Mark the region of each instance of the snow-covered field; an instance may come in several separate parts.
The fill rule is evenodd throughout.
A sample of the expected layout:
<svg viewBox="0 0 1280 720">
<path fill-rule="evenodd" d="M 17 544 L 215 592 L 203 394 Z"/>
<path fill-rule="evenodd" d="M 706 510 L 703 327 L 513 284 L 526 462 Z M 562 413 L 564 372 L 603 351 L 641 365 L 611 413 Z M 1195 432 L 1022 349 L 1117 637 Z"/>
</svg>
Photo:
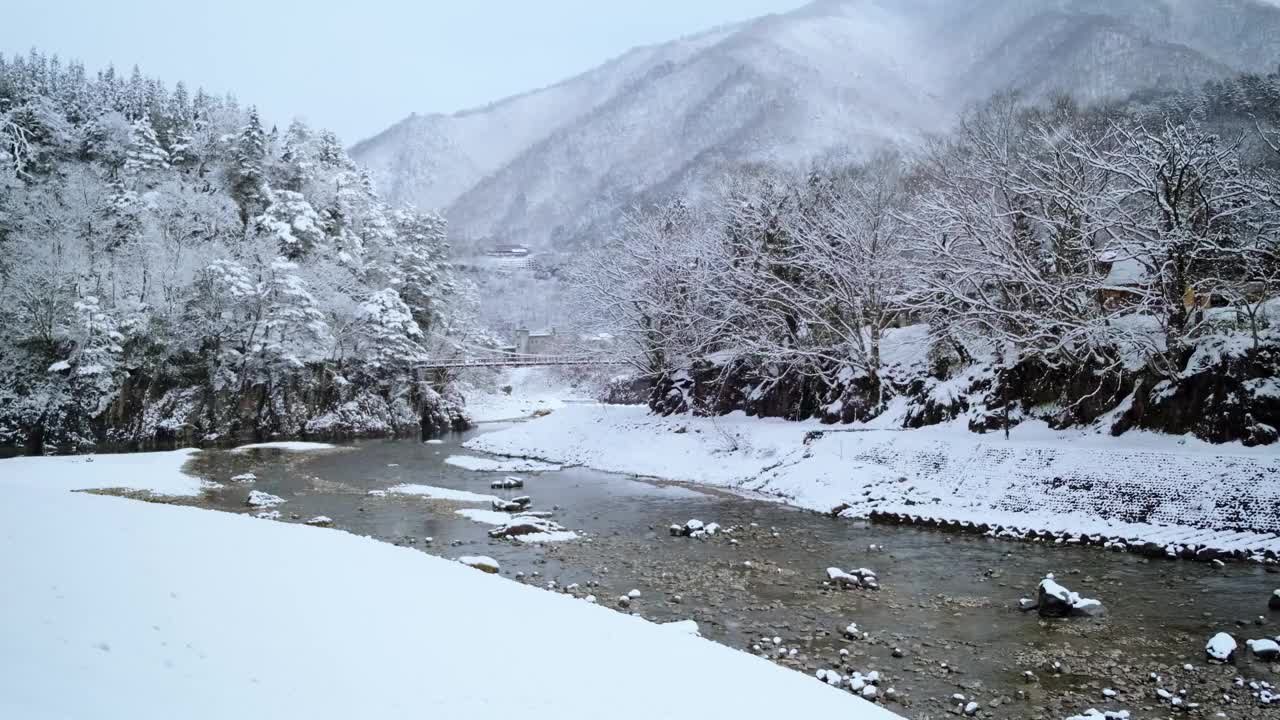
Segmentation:
<svg viewBox="0 0 1280 720">
<path fill-rule="evenodd" d="M 640 406 L 576 405 L 543 418 L 479 437 L 466 444 L 470 449 L 624 473 L 766 493 L 805 508 L 826 511 L 848 504 L 848 514 L 865 515 L 873 511 L 925 520 L 988 524 L 1019 534 L 1034 530 L 1116 538 L 1127 544 L 1152 542 L 1176 552 L 1184 547 L 1251 552 L 1280 549 L 1280 458 L 1273 450 L 1209 445 L 1194 440 L 1133 432 L 1121 438 L 1077 432 L 1057 432 L 1031 422 L 1015 428 L 1009 441 L 1001 435 L 976 436 L 957 424 L 909 431 L 839 427 L 746 417 L 740 413 L 720 418 L 656 417 Z"/>
<path fill-rule="evenodd" d="M 876 720 L 897 717 L 882 708 L 753 656 L 579 600 L 494 577 L 463 565 L 345 533 L 195 509 L 69 492 L 72 488 L 115 487 L 183 496 L 199 491 L 200 481 L 180 473 L 189 452 L 86 457 L 0 460 L 0 718 L 379 718 L 614 718 L 823 716 Z"/>
</svg>

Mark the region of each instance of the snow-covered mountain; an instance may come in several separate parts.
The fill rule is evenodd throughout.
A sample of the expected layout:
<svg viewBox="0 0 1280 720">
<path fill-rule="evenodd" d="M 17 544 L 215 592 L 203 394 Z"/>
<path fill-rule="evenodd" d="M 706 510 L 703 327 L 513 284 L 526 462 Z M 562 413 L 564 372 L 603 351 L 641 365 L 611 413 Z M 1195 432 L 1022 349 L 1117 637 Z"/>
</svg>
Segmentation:
<svg viewBox="0 0 1280 720">
<path fill-rule="evenodd" d="M 486 238 L 554 248 L 592 239 L 630 205 L 711 179 L 727 166 L 758 162 L 807 163 L 828 153 L 865 150 L 944 129 L 961 107 L 1011 87 L 1035 97 L 1065 90 L 1090 101 L 1146 88 L 1187 89 L 1235 72 L 1271 69 L 1280 59 L 1280 8 L 1257 0 L 820 0 L 791 13 L 768 16 L 657 46 L 636 49 L 611 62 L 555 86 L 454 115 L 412 116 L 352 149 L 354 157 L 370 169 L 383 193 L 394 201 L 447 210 L 456 237 Z"/>
</svg>

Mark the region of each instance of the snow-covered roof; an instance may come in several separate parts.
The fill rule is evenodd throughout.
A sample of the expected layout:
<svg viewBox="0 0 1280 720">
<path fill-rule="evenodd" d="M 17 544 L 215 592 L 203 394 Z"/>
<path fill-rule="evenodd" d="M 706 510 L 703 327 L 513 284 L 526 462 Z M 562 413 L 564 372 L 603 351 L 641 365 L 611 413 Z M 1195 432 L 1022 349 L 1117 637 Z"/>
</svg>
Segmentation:
<svg viewBox="0 0 1280 720">
<path fill-rule="evenodd" d="M 1146 268 L 1136 260 L 1131 258 L 1118 259 L 1113 263 L 1106 279 L 1107 284 L 1113 286 L 1132 286 L 1145 284 L 1148 280 L 1148 276 Z"/>
</svg>

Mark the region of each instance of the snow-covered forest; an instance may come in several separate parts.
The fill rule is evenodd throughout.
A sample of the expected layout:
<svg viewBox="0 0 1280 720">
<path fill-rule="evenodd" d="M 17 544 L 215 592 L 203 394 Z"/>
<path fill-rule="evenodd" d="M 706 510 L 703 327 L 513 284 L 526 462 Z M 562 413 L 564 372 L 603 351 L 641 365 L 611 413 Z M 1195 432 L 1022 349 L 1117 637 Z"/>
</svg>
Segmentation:
<svg viewBox="0 0 1280 720">
<path fill-rule="evenodd" d="M 910 428 L 964 418 L 975 431 L 999 430 L 1034 416 L 1058 427 L 1095 424 L 1100 431 L 1119 433 L 1134 427 L 1197 435 L 1213 442 L 1272 443 L 1280 418 L 1280 75 L 1213 82 L 1197 93 L 1140 95 L 1122 103 L 1086 107 L 1065 97 L 1035 105 L 1004 94 L 963 114 L 952 132 L 911 153 L 885 153 L 856 165 L 828 163 L 801 175 L 758 166 L 733 175 L 711 203 L 687 197 L 632 213 L 614 240 L 590 254 L 576 273 L 581 306 L 598 327 L 619 330 L 634 364 L 658 380 L 649 402 L 657 411 L 717 414 L 741 409 L 753 414 L 850 422 L 878 418 Z"/>
<path fill-rule="evenodd" d="M 444 336 L 465 327 L 474 303 L 449 266 L 445 223 L 440 217 L 380 202 L 368 176 L 351 161 L 335 135 L 295 121 L 284 129 L 268 126 L 253 107 L 177 84 L 171 89 L 135 70 L 127 77 L 109 68 L 90 77 L 82 65 L 35 52 L 0 60 L 0 326 L 0 444 L 56 449 L 173 440 L 192 442 L 276 435 L 342 435 L 399 432 L 463 423 L 459 410 L 414 375 L 413 368 Z"/>
</svg>

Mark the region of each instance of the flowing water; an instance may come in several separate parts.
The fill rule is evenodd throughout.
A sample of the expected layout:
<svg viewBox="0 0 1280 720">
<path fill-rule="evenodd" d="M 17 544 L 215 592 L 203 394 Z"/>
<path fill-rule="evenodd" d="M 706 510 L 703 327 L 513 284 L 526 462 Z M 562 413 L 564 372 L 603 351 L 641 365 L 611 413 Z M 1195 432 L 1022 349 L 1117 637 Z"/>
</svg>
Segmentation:
<svg viewBox="0 0 1280 720">
<path fill-rule="evenodd" d="M 632 588 L 642 593 L 623 610 L 659 622 L 696 619 L 704 636 L 802 671 L 879 672 L 881 693 L 893 686 L 898 697 L 888 707 L 911 718 L 943 717 L 974 700 L 984 717 L 1061 718 L 1092 707 L 1131 709 L 1135 718 L 1168 716 L 1173 707 L 1156 690 L 1187 691 L 1182 704 L 1201 703 L 1190 716 L 1263 717 L 1268 711 L 1234 678 L 1275 682 L 1280 668 L 1249 658 L 1243 640 L 1280 635 L 1280 613 L 1269 615 L 1266 601 L 1280 579 L 1259 565 L 1235 564 L 1224 566 L 1147 559 L 1088 548 L 1015 543 L 906 527 L 870 525 L 798 510 L 767 500 L 574 468 L 548 473 L 515 473 L 526 479 L 524 490 L 491 491 L 489 481 L 509 473 L 470 472 L 443 463 L 452 454 L 471 454 L 459 446 L 475 433 L 452 435 L 437 445 L 408 440 L 366 441 L 319 453 L 210 451 L 197 456 L 193 472 L 225 485 L 201 498 L 202 507 L 233 512 L 253 512 L 244 504 L 250 489 L 283 496 L 282 521 L 302 522 L 319 514 L 333 519 L 335 528 L 447 557 L 484 554 L 499 560 L 505 577 L 562 590 L 573 583 L 612 607 Z M 378 498 L 367 493 L 402 483 L 421 484 L 507 497 L 529 494 L 536 510 L 551 510 L 555 521 L 583 536 L 573 542 L 540 545 L 488 538 L 489 527 L 456 514 L 458 508 L 486 506 L 393 495 Z M 1107 604 L 1104 619 L 1042 620 L 1014 609 L 1019 597 L 1033 597 L 1038 581 L 1049 571 L 1070 588 Z M 1224 629 L 1242 641 L 1236 667 L 1208 666 L 1202 652 L 1207 638 Z M 826 585 L 826 567 L 874 569 L 882 590 L 837 590 Z M 695 518 L 731 529 L 705 541 L 669 535 L 667 527 Z M 253 484 L 232 484 L 229 478 L 249 471 L 258 477 Z M 844 629 L 852 622 L 869 636 L 845 637 Z M 513 634 L 526 618 L 512 616 Z"/>
</svg>

